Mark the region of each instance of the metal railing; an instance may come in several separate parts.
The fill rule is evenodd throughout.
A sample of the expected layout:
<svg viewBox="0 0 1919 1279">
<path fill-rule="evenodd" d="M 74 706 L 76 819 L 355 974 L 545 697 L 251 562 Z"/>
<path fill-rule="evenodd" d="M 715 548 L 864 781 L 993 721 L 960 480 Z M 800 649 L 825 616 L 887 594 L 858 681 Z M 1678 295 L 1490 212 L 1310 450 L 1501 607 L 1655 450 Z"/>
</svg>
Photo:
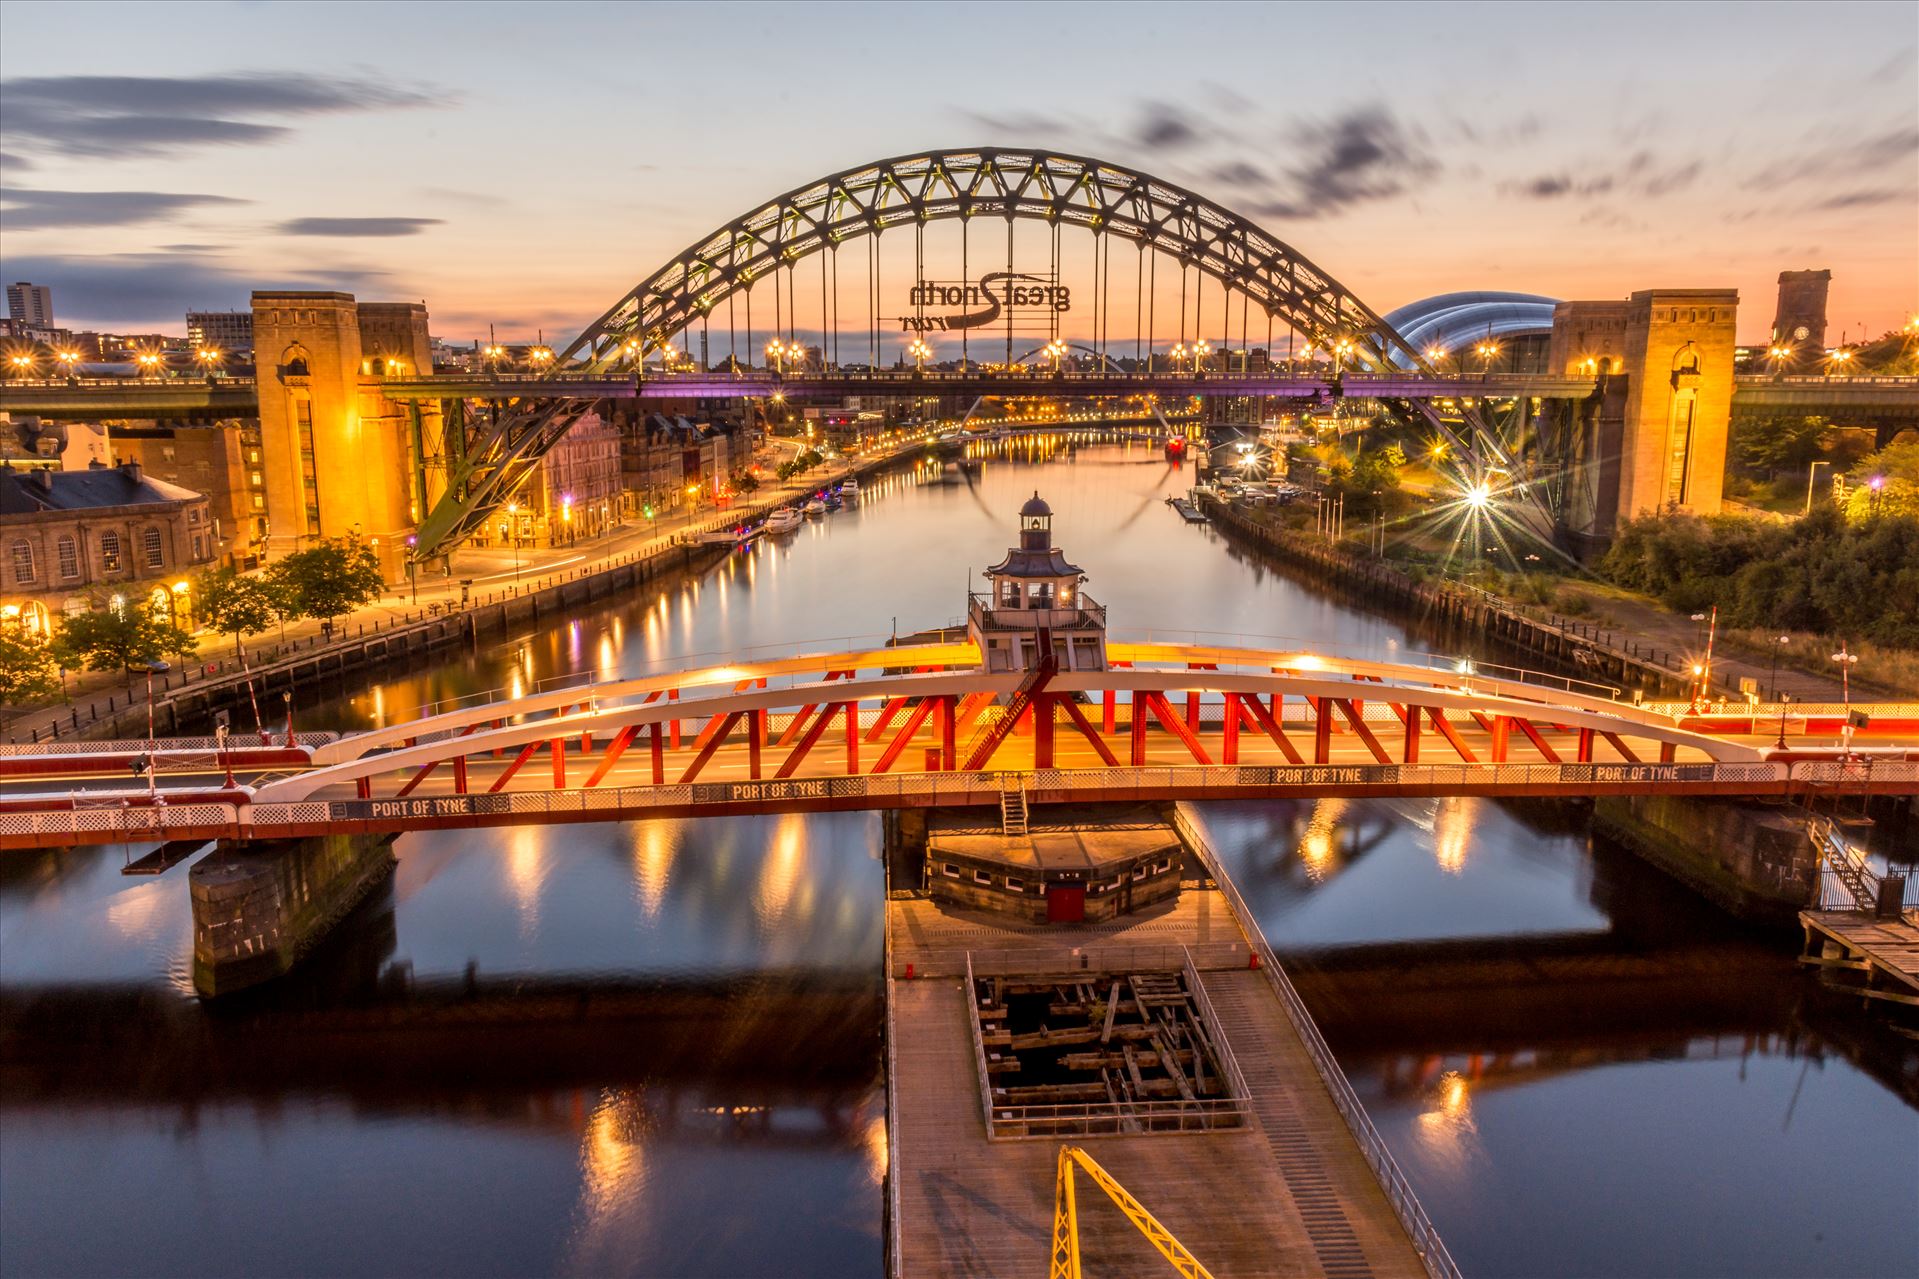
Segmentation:
<svg viewBox="0 0 1919 1279">
<path fill-rule="evenodd" d="M 972 952 L 968 953 L 965 973 L 969 1021 L 988 1140 L 1046 1139 L 1063 1136 L 1142 1135 L 1200 1132 L 1245 1126 L 1251 1118 L 1250 1093 L 1222 1038 L 1210 1034 L 1208 1041 L 1228 1082 L 1230 1097 L 1186 1100 L 1016 1104 L 995 1102 L 979 1014 L 977 976 Z M 1179 970 L 1201 1013 L 1203 1027 L 1214 1033 L 1219 1026 L 1190 957 L 1181 946 L 1103 948 L 1101 967 L 1084 969 L 1089 972 L 1122 973 Z M 1057 970 L 1044 964 L 1045 953 L 1026 953 L 1024 967 L 990 975 L 1048 976 Z"/>
<path fill-rule="evenodd" d="M 1175 805 L 1174 826 L 1208 871 L 1259 954 L 1263 970 L 1330 1095 L 1432 1279 L 1460 1279 L 1460 1271 L 1383 1138 L 1378 1133 L 1309 1012 L 1279 964 L 1258 923 L 1187 806 L 1184 802 Z"/>
<path fill-rule="evenodd" d="M 1820 868 L 1816 906 L 1822 910 L 1873 913 L 1878 910 L 1884 877 L 1875 869 L 1867 852 L 1841 837 L 1834 818 L 1814 815 L 1807 822 L 1808 836 L 1819 855 Z M 1919 875 L 1903 875 L 1902 910 L 1919 909 Z"/>
</svg>

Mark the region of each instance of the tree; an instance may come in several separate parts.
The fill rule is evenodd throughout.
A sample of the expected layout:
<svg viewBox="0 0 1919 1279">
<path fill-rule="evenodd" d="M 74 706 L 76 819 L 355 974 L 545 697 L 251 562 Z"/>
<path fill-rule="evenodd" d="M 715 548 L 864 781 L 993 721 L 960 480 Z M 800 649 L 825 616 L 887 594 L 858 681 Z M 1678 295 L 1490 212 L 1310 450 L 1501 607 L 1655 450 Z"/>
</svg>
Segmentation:
<svg viewBox="0 0 1919 1279">
<path fill-rule="evenodd" d="M 1736 462 L 1747 470 L 1769 474 L 1782 470 L 1803 471 L 1825 454 L 1831 424 L 1825 418 L 1817 416 L 1769 416 L 1763 418 L 1734 420 L 1730 432 L 1729 447 Z"/>
<path fill-rule="evenodd" d="M 100 671 L 124 671 L 130 675 L 135 669 L 145 668 L 167 656 L 190 657 L 197 646 L 192 636 L 169 618 L 158 618 L 147 603 L 127 604 L 118 608 L 98 609 L 66 618 L 52 647 L 53 655 L 64 668 Z"/>
<path fill-rule="evenodd" d="M 381 597 L 387 587 L 375 553 L 368 547 L 353 539 L 328 539 L 306 549 L 289 554 L 271 566 L 267 575 L 271 585 L 283 593 L 283 598 L 292 610 L 287 616 L 331 620 Z"/>
<path fill-rule="evenodd" d="M 36 634 L 19 627 L 0 628 L 0 715 L 10 708 L 23 708 L 30 703 L 52 696 L 59 686 L 54 660 L 48 644 Z"/>
<path fill-rule="evenodd" d="M 742 473 L 735 483 L 735 490 L 741 494 L 749 494 L 757 490 L 760 486 L 759 480 L 750 473 Z"/>
<path fill-rule="evenodd" d="M 1848 477 L 1851 488 L 1846 504 L 1847 518 L 1856 521 L 1886 515 L 1919 515 L 1919 439 L 1902 439 L 1889 444 L 1886 448 L 1862 458 L 1854 467 Z"/>
<path fill-rule="evenodd" d="M 231 567 L 223 567 L 200 576 L 196 583 L 194 593 L 200 619 L 209 629 L 232 635 L 236 643 L 236 656 L 244 656 L 243 637 L 263 633 L 278 620 L 280 613 L 274 590 L 262 578 L 243 575 Z"/>
</svg>

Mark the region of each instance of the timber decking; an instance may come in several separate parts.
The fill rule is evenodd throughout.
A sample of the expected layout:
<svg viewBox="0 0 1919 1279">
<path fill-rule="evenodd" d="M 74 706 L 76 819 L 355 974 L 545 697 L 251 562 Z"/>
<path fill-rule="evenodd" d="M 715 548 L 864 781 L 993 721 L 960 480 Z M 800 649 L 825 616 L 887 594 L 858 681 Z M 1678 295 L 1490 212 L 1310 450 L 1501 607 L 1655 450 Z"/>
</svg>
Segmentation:
<svg viewBox="0 0 1919 1279">
<path fill-rule="evenodd" d="M 962 976 L 967 952 L 1012 952 L 1039 971 L 1074 967 L 1073 951 L 1192 946 L 1229 1047 L 1247 1078 L 1258 1123 L 1248 1128 L 1204 1134 L 1085 1138 L 1081 1143 L 1219 1279 L 1417 1277 L 1426 1272 L 1264 977 L 1227 958 L 1247 951 L 1244 936 L 1219 892 L 1188 881 L 1177 903 L 1104 925 L 1050 928 L 944 909 L 911 897 L 888 901 L 888 920 L 896 976 L 913 963 L 916 978 L 896 981 L 888 1020 L 894 1055 L 894 1126 L 900 1221 L 896 1276 L 1041 1279 L 1047 1274 L 1057 1140 L 988 1141 L 967 1018 L 974 1016 Z M 1076 1196 L 1086 1274 L 1114 1276 L 1170 1274 L 1169 1267 L 1111 1202 L 1082 1176 Z"/>
<path fill-rule="evenodd" d="M 1902 1003 L 1919 1005 L 1919 912 L 1908 910 L 1898 919 L 1881 919 L 1867 913 L 1846 911 L 1801 911 L 1800 918 L 1808 933 L 1807 962 L 1862 971 L 1867 984 L 1861 993 Z M 1840 955 L 1822 954 L 1836 946 Z M 1815 936 L 1825 944 L 1815 947 Z"/>
</svg>

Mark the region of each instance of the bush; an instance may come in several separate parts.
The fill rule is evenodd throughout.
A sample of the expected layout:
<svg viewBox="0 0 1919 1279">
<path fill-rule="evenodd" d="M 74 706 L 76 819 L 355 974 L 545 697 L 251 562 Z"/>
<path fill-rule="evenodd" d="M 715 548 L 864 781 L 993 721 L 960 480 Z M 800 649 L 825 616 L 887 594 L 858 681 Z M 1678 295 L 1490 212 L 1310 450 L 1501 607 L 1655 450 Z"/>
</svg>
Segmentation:
<svg viewBox="0 0 1919 1279">
<path fill-rule="evenodd" d="M 1627 522 L 1599 567 L 1613 583 L 1652 595 L 1679 612 L 1697 612 L 1717 605 L 1724 626 L 1765 628 L 1772 627 L 1870 639 L 1891 646 L 1919 647 L 1919 517 L 1886 515 L 1850 524 L 1840 512 L 1824 506 L 1807 518 L 1783 523 L 1732 516 L 1657 515 Z"/>
</svg>

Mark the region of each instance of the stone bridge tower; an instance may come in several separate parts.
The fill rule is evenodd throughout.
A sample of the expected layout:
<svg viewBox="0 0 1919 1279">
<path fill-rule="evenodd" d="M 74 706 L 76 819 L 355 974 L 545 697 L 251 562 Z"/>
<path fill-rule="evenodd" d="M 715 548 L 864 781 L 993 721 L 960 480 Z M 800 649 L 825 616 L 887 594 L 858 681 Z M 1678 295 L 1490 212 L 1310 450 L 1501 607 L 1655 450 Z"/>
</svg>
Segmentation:
<svg viewBox="0 0 1919 1279">
<path fill-rule="evenodd" d="M 425 305 L 415 303 L 360 303 L 347 293 L 269 291 L 252 294 L 261 433 L 268 506 L 267 553 L 271 559 L 322 538 L 359 537 L 374 547 L 390 583 L 404 578 L 407 539 L 423 513 L 428 496 L 422 478 L 439 441 L 437 409 L 430 429 L 407 406 L 387 400 L 379 391 L 384 379 L 432 372 Z"/>
<path fill-rule="evenodd" d="M 1604 375 L 1602 391 L 1581 406 L 1571 472 L 1566 478 L 1564 528 L 1575 544 L 1594 549 L 1609 540 L 1620 521 L 1666 509 L 1713 515 L 1722 508 L 1724 470 L 1733 387 L 1737 291 L 1730 289 L 1658 289 L 1636 292 L 1624 301 L 1566 301 L 1555 308 L 1549 368 L 1556 373 Z"/>
</svg>

